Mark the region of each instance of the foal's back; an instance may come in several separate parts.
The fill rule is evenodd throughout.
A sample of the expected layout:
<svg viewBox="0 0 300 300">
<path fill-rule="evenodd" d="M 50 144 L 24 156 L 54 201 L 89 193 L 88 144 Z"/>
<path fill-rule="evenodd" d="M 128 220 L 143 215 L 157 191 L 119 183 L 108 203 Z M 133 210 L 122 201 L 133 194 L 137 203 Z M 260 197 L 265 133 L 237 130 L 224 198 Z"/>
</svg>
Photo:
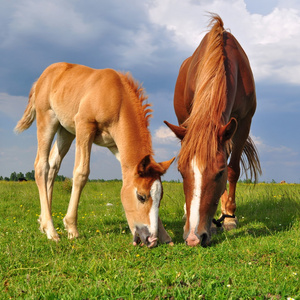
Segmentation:
<svg viewBox="0 0 300 300">
<path fill-rule="evenodd" d="M 50 66 L 45 70 L 36 83 L 35 94 L 35 101 L 37 116 L 41 117 L 49 110 L 53 111 L 53 115 L 62 126 L 75 135 L 75 116 L 79 115 L 83 118 L 92 123 L 98 123 L 100 127 L 108 125 L 118 118 L 121 102 L 126 92 L 122 84 L 121 78 L 119 73 L 111 69 L 94 69 L 81 65 L 66 63 L 57 63 Z"/>
</svg>

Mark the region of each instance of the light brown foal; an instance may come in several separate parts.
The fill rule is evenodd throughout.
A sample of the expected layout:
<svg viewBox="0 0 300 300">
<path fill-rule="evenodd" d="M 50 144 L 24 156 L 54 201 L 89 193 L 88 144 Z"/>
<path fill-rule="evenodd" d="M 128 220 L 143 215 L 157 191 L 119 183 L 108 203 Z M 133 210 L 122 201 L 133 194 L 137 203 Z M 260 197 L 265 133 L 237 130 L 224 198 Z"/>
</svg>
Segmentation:
<svg viewBox="0 0 300 300">
<path fill-rule="evenodd" d="M 134 237 L 134 245 L 141 242 L 150 247 L 156 246 L 158 238 L 162 243 L 170 243 L 171 239 L 164 228 L 158 214 L 160 202 L 163 194 L 160 176 L 164 174 L 174 159 L 159 164 L 154 161 L 150 134 L 148 127 L 150 109 L 148 104 L 142 104 L 147 99 L 142 88 L 129 74 L 125 74 L 109 69 L 98 70 L 80 65 L 65 63 L 57 63 L 47 67 L 30 91 L 28 105 L 21 120 L 17 124 L 15 131 L 20 132 L 28 128 L 36 117 L 38 146 L 35 164 L 35 179 L 39 190 L 41 209 L 39 220 L 41 231 L 46 233 L 48 238 L 57 241 L 59 237 L 54 227 L 51 212 L 52 197 L 54 180 L 63 159 L 76 135 L 76 153 L 71 197 L 64 223 L 69 238 L 74 238 L 78 236 L 77 223 L 77 213 L 80 196 L 83 188 L 87 182 L 90 170 L 90 156 L 92 144 L 107 147 L 121 163 L 123 183 L 121 194 L 121 198 L 129 226 Z M 50 151 L 55 134 L 57 135 L 55 143 Z"/>
</svg>

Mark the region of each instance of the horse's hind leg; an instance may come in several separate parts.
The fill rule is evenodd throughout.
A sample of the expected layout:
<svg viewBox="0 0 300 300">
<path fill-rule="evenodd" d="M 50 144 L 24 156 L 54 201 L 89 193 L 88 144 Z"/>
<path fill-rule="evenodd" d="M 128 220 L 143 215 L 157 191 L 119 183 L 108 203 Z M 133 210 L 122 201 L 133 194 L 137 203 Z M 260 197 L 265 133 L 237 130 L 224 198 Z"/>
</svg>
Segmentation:
<svg viewBox="0 0 300 300">
<path fill-rule="evenodd" d="M 38 220 L 40 224 L 40 230 L 46 233 L 48 238 L 56 241 L 60 239 L 59 238 L 53 224 L 51 213 L 51 208 L 49 204 L 52 201 L 48 199 L 47 184 L 49 173 L 49 154 L 51 145 L 59 124 L 53 112 L 49 110 L 47 112 L 37 111 L 37 139 L 38 141 L 37 154 L 35 162 L 35 177 L 36 183 L 38 187 L 40 199 L 41 211 L 40 216 Z"/>
<path fill-rule="evenodd" d="M 66 229 L 68 233 L 68 238 L 73 238 L 78 237 L 77 222 L 77 213 L 79 201 L 82 190 L 85 185 L 87 181 L 90 170 L 89 166 L 90 162 L 90 154 L 96 131 L 95 124 L 91 123 L 77 121 L 78 117 L 77 116 L 76 125 L 76 147 L 75 164 L 73 174 L 73 181 L 71 197 L 68 208 L 67 213 L 64 219 L 64 224 Z"/>
<path fill-rule="evenodd" d="M 57 132 L 57 136 L 56 141 L 50 153 L 49 161 L 49 165 L 50 169 L 49 169 L 47 185 L 48 201 L 51 210 L 52 200 L 53 187 L 56 175 L 57 175 L 60 168 L 61 163 L 64 157 L 68 151 L 75 137 L 74 135 L 70 133 L 65 129 L 61 126 L 60 126 Z"/>
</svg>

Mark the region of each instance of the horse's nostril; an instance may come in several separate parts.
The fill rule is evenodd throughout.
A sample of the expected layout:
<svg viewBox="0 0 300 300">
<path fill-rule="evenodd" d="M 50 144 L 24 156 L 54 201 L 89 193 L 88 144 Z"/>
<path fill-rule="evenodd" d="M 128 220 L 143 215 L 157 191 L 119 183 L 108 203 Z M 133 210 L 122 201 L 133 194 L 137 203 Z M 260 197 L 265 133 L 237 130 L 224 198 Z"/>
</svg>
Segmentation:
<svg viewBox="0 0 300 300">
<path fill-rule="evenodd" d="M 207 233 L 203 233 L 201 236 L 201 245 L 202 247 L 206 247 L 208 244 L 208 234 Z"/>
</svg>

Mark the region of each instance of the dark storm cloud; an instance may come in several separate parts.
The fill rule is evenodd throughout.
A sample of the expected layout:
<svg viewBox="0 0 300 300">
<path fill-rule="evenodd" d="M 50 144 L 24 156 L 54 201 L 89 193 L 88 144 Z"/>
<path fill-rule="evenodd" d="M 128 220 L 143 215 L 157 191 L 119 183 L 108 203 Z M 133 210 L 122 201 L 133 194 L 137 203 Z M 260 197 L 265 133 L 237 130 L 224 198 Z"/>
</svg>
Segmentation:
<svg viewBox="0 0 300 300">
<path fill-rule="evenodd" d="M 97 68 L 104 68 L 108 67 L 132 72 L 135 77 L 146 84 L 150 91 L 159 84 L 163 88 L 168 88 L 175 78 L 172 74 L 176 74 L 178 67 L 178 53 L 169 33 L 163 28 L 149 23 L 146 2 L 128 1 L 86 1 L 82 2 L 64 1 L 20 1 L 6 8 L 11 17 L 4 17 L 1 22 L 1 50 L 0 62 L 2 70 L 0 74 L 0 90 L 14 95 L 27 95 L 32 83 L 49 64 L 59 61 L 65 61 L 83 64 Z"/>
</svg>

